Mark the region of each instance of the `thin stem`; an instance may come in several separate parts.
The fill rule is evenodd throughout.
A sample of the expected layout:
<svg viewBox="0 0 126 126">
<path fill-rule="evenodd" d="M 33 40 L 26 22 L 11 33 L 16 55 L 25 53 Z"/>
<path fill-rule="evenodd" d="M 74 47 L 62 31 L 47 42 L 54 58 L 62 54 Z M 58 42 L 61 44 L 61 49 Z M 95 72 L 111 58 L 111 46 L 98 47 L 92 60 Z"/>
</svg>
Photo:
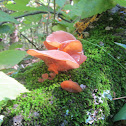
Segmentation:
<svg viewBox="0 0 126 126">
<path fill-rule="evenodd" d="M 48 18 L 46 23 L 46 27 L 47 37 L 49 33 L 48 29 L 49 21 L 50 12 L 49 9 L 50 0 L 48 0 Z"/>
<path fill-rule="evenodd" d="M 26 39 L 27 39 L 29 43 L 31 43 L 36 49 L 40 49 L 38 48 L 37 47 L 34 43 L 34 42 L 29 40 L 26 36 L 21 33 L 21 37 L 22 36 Z"/>
<path fill-rule="evenodd" d="M 126 98 L 126 96 L 122 97 L 116 98 L 114 98 L 111 100 L 116 100 Z"/>
<path fill-rule="evenodd" d="M 56 5 L 55 0 L 54 1 L 54 23 L 55 25 L 55 21 L 56 13 Z"/>
<path fill-rule="evenodd" d="M 18 19 L 24 17 L 26 17 L 31 15 L 42 14 L 40 13 L 44 14 L 48 14 L 48 12 L 44 11 L 35 11 L 37 12 L 33 12 L 22 15 L 15 17 L 13 18 Z M 55 12 L 56 15 L 57 13 L 58 17 L 59 17 L 63 20 L 69 23 L 73 22 L 66 19 L 63 18 L 62 15 L 63 17 L 62 13 L 59 13 Z M 4 21 L 6 22 L 1 22 L 0 25 L 7 23 L 9 22 Z M 49 12 L 49 13 L 53 14 L 55 13 L 50 11 Z"/>
</svg>

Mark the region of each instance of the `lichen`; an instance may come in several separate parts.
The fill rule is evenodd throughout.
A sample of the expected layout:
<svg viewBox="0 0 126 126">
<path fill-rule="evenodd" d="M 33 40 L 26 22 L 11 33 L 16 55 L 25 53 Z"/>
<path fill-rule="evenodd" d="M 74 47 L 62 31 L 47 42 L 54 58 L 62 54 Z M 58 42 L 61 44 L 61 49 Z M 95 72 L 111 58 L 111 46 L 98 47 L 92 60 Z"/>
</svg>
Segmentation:
<svg viewBox="0 0 126 126">
<path fill-rule="evenodd" d="M 104 14 L 104 21 L 102 18 L 97 22 L 98 26 L 94 29 L 90 30 L 90 37 L 85 40 L 82 40 L 85 55 L 87 56 L 87 60 L 82 64 L 81 63 L 80 68 L 67 71 L 61 72 L 52 80 L 46 80 L 42 83 L 38 82 L 38 77 L 39 79 L 43 73 L 49 73 L 45 64 L 41 61 L 37 63 L 32 64 L 32 65 L 20 70 L 14 77 L 21 82 L 24 83 L 25 87 L 31 91 L 31 92 L 23 94 L 9 104 L 3 109 L 2 113 L 5 117 L 4 116 L 5 121 L 4 121 L 3 125 L 12 125 L 10 119 L 17 115 L 22 115 L 23 119 L 22 124 L 25 125 L 40 125 L 47 126 L 47 125 L 51 126 L 70 125 L 68 126 L 91 125 L 86 120 L 90 120 L 88 112 L 94 115 L 97 111 L 97 116 L 94 118 L 93 125 L 99 126 L 100 125 L 106 125 L 113 124 L 111 120 L 113 115 L 119 110 L 124 103 L 124 99 L 116 101 L 112 101 L 107 97 L 101 98 L 100 101 L 97 98 L 103 95 L 106 91 L 110 91 L 110 94 L 113 98 L 113 92 L 115 92 L 117 97 L 126 96 L 125 75 L 125 71 L 111 56 L 118 60 L 125 67 L 125 53 L 123 49 L 114 44 L 115 41 L 122 42 L 122 38 L 117 37 L 112 34 L 114 34 L 114 30 L 109 31 L 105 31 L 105 27 L 112 24 L 112 27 L 116 27 L 120 20 L 117 20 L 117 16 L 113 15 L 113 21 L 104 22 L 110 17 L 106 14 L 106 20 Z M 87 86 L 84 91 L 76 94 L 75 93 L 71 93 L 61 89 L 60 84 L 62 82 L 70 79 L 80 85 L 82 84 Z M 102 42 L 105 44 L 100 45 L 100 42 Z M 13 107 L 17 104 L 16 108 Z"/>
</svg>

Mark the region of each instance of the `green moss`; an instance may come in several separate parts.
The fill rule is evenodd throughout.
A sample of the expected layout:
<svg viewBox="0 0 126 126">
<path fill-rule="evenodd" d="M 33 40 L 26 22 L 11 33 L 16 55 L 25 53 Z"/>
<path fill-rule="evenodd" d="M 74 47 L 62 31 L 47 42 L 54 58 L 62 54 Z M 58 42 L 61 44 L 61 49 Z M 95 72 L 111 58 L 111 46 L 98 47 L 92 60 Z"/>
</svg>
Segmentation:
<svg viewBox="0 0 126 126">
<path fill-rule="evenodd" d="M 40 78 L 43 73 L 49 73 L 45 64 L 41 61 L 33 64 L 23 69 L 17 74 L 14 77 L 21 82 L 24 83 L 25 87 L 32 92 L 23 94 L 15 100 L 14 99 L 13 104 L 9 104 L 2 110 L 5 116 L 5 120 L 3 125 L 12 124 L 8 121 L 17 115 L 22 115 L 24 120 L 22 121 L 23 125 L 37 125 L 37 124 L 45 126 L 49 125 L 50 126 L 55 126 L 63 124 L 67 126 L 67 125 L 71 126 L 90 125 L 85 123 L 89 116 L 87 112 L 93 113 L 96 111 L 98 112 L 97 117 L 101 118 L 104 114 L 105 119 L 99 119 L 101 120 L 94 121 L 93 125 L 102 126 L 113 124 L 110 115 L 114 115 L 121 107 L 124 103 L 124 99 L 119 100 L 115 101 L 110 101 L 107 97 L 105 98 L 101 97 L 101 94 L 106 90 L 110 90 L 112 97 L 114 91 L 117 97 L 126 96 L 125 75 L 125 69 L 114 60 L 114 58 L 120 62 L 125 67 L 125 51 L 120 47 L 114 44 L 115 41 L 122 42 L 122 38 L 114 36 L 114 30 L 110 31 L 104 31 L 105 27 L 109 25 L 116 28 L 119 23 L 119 18 L 113 14 L 113 22 L 106 22 L 107 18 L 109 18 L 108 14 L 106 15 L 106 19 L 104 15 L 97 23 L 100 24 L 94 29 L 90 31 L 90 38 L 80 41 L 82 42 L 85 54 L 87 56 L 87 60 L 77 69 L 70 70 L 66 72 L 61 72 L 52 80 L 46 80 L 42 83 L 38 83 L 38 78 Z M 80 93 L 74 94 L 61 89 L 60 84 L 63 80 L 68 80 L 71 79 L 79 84 L 83 84 L 87 86 L 84 91 Z M 95 104 L 93 96 L 94 93 L 97 97 L 97 102 L 99 101 L 98 97 L 100 96 L 103 103 Z M 104 42 L 104 46 L 100 46 L 100 42 Z M 38 117 L 33 113 L 38 112 Z M 18 106 L 14 109 L 15 104 Z"/>
<path fill-rule="evenodd" d="M 30 66 L 25 69 L 20 71 L 15 77 L 19 80 L 24 80 L 25 82 L 25 86 L 30 90 L 32 90 L 32 92 L 24 94 L 16 99 L 13 103 L 14 104 L 8 107 L 8 108 L 11 113 L 5 113 L 7 119 L 16 115 L 22 115 L 24 119 L 23 125 L 24 124 L 28 124 L 32 125 L 32 123 L 37 123 L 43 125 L 49 125 L 51 126 L 61 124 L 65 121 L 67 122 L 67 125 L 76 125 L 85 124 L 85 120 L 88 118 L 87 111 L 93 110 L 92 111 L 93 113 L 97 107 L 97 110 L 101 109 L 104 110 L 105 117 L 109 115 L 109 108 L 107 103 L 107 99 L 102 99 L 104 100 L 103 104 L 96 105 L 93 101 L 92 93 L 94 89 L 98 89 L 98 91 L 96 95 L 103 92 L 104 90 L 108 90 L 110 89 L 109 80 L 105 77 L 103 72 L 100 71 L 99 67 L 90 67 L 93 65 L 98 64 L 91 60 L 89 57 L 86 62 L 81 65 L 79 69 L 69 70 L 71 71 L 65 72 L 61 72 L 53 79 L 55 80 L 47 80 L 42 83 L 38 83 L 38 78 L 42 76 L 40 75 L 47 72 L 47 68 L 43 62 L 35 63 L 34 65 Z M 60 88 L 60 83 L 65 80 L 68 80 L 71 79 L 76 82 L 86 85 L 88 87 L 82 92 L 77 94 L 71 93 L 65 91 Z M 34 118 L 33 113 L 38 111 L 39 115 L 40 116 Z M 16 109 L 12 108 L 15 104 L 18 105 Z M 95 124 L 101 124 L 100 120 Z M 92 56 L 98 52 L 93 52 Z M 69 113 L 67 115 L 66 113 L 68 109 Z M 99 58 L 96 60 L 100 60 Z"/>
</svg>

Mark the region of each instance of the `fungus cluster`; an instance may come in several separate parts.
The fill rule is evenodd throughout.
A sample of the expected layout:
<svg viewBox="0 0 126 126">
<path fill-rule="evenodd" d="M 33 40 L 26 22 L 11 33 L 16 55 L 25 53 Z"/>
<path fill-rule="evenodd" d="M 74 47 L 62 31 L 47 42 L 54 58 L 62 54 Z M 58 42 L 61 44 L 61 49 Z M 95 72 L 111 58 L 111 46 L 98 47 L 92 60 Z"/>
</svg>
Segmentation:
<svg viewBox="0 0 126 126">
<path fill-rule="evenodd" d="M 57 74 L 58 74 L 58 71 L 64 71 L 72 69 L 79 68 L 80 64 L 81 64 L 85 61 L 87 57 L 84 54 L 82 49 L 82 45 L 80 41 L 75 38 L 72 34 L 62 31 L 58 31 L 54 32 L 48 36 L 47 37 L 45 42 L 44 40 L 44 44 L 45 46 L 48 50 L 43 51 L 39 51 L 34 49 L 29 49 L 27 52 L 28 54 L 39 58 L 43 60 L 48 67 L 49 72 L 50 71 L 52 71 Z"/>
<path fill-rule="evenodd" d="M 81 42 L 75 38 L 72 34 L 62 31 L 57 31 L 55 32 L 54 32 L 48 36 L 47 37 L 45 42 L 44 40 L 44 43 L 45 47 L 49 50 L 40 51 L 33 49 L 29 49 L 27 52 L 29 55 L 34 56 L 43 60 L 48 67 L 48 71 L 52 71 L 56 74 L 58 74 L 59 71 L 66 71 L 72 69 L 79 68 L 80 64 L 81 64 L 88 58 L 84 55 Z M 49 79 L 48 75 L 43 74 L 41 79 L 39 79 L 39 82 L 43 82 L 45 79 Z M 61 84 L 61 88 L 62 86 L 64 90 L 65 89 L 63 85 L 66 85 L 66 81 L 65 83 Z M 69 81 L 68 83 L 67 81 L 67 85 L 72 86 L 68 84 L 72 82 L 73 81 Z M 55 77 L 54 75 L 53 79 Z M 78 84 L 77 88 L 79 86 Z M 76 88 L 75 84 L 74 85 Z M 72 91 L 75 92 L 77 91 Z M 80 93 L 80 90 L 79 91 Z"/>
<path fill-rule="evenodd" d="M 38 80 L 39 82 L 43 82 L 48 79 L 50 80 L 54 80 L 53 79 L 56 75 L 54 72 L 53 73 L 49 73 L 49 76 L 47 73 L 43 74 L 42 73 L 42 78 L 39 78 Z"/>
</svg>

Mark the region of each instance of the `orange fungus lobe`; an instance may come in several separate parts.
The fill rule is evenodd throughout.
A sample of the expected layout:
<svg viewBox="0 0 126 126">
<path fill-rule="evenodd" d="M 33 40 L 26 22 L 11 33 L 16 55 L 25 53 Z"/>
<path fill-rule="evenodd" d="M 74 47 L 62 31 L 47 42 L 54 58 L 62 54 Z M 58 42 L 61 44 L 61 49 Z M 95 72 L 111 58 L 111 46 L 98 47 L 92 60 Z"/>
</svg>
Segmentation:
<svg viewBox="0 0 126 126">
<path fill-rule="evenodd" d="M 30 49 L 29 49 L 27 52 L 28 54 L 39 58 L 43 60 L 48 67 L 48 70 L 51 71 L 56 72 L 54 73 L 58 74 L 58 71 L 65 71 L 71 69 L 79 68 L 79 65 L 69 54 L 62 51 L 56 50 L 39 51 L 38 50 Z"/>
<path fill-rule="evenodd" d="M 44 74 L 42 74 L 42 78 L 45 80 L 46 79 L 48 79 L 48 74 L 46 73 Z"/>
<path fill-rule="evenodd" d="M 62 31 L 57 31 L 55 32 L 54 32 L 48 36 L 47 37 L 45 42 L 44 40 L 44 44 L 46 48 L 50 50 L 51 49 L 58 49 L 59 48 L 61 43 L 65 41 L 72 40 L 76 40 L 76 39 L 72 34 Z"/>
<path fill-rule="evenodd" d="M 61 88 L 69 92 L 75 93 L 82 92 L 82 88 L 77 84 L 79 83 L 74 82 L 71 80 L 66 80 L 68 81 L 63 81 L 61 84 Z"/>
<path fill-rule="evenodd" d="M 51 78 L 53 78 L 57 75 L 55 73 L 51 73 L 49 74 Z"/>
</svg>

